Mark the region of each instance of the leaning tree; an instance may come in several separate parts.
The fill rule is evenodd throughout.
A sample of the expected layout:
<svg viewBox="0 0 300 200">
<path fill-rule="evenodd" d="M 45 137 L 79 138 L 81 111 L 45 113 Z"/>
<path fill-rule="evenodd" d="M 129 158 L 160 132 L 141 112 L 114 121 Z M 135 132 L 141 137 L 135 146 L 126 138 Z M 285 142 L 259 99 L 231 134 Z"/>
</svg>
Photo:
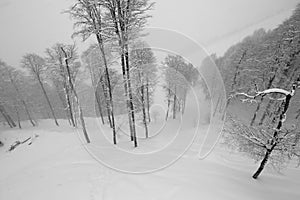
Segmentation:
<svg viewBox="0 0 300 200">
<path fill-rule="evenodd" d="M 21 73 L 21 72 L 12 67 L 8 67 L 7 70 L 7 74 L 10 82 L 14 89 L 16 94 L 16 98 L 19 103 L 20 101 L 20 103 L 24 109 L 28 119 L 32 125 L 32 126 L 36 126 L 35 122 L 33 120 L 30 109 L 22 93 L 20 86 L 22 84 L 24 84 L 24 78 Z M 19 127 L 21 127 L 20 122 L 19 112 L 17 107 L 16 105 L 16 110 L 15 108 L 19 121 Z"/>
<path fill-rule="evenodd" d="M 73 109 L 72 92 L 68 83 L 68 76 L 64 63 L 65 56 L 61 49 L 62 48 L 66 49 L 70 52 L 72 52 L 73 57 L 69 61 L 69 65 L 72 66 L 71 74 L 73 78 L 78 71 L 79 65 L 74 64 L 77 62 L 78 57 L 76 54 L 74 45 L 70 45 L 58 43 L 49 48 L 46 49 L 46 55 L 47 55 L 46 59 L 47 69 L 48 78 L 51 79 L 57 91 L 59 97 L 65 109 L 66 115 L 70 123 L 74 127 L 76 127 L 76 122 Z"/>
<path fill-rule="evenodd" d="M 72 75 L 71 67 L 70 66 L 70 62 L 74 59 L 76 59 L 76 56 L 75 45 L 70 45 L 66 47 L 62 46 L 60 48 L 64 56 L 64 65 L 67 81 L 67 86 L 70 90 L 71 95 L 73 96 L 78 109 L 80 122 L 81 122 L 82 129 L 85 139 L 87 143 L 90 143 L 90 139 L 86 128 L 86 123 L 84 119 L 84 116 L 82 108 L 80 102 L 79 97 L 76 90 L 74 82 L 74 78 Z"/>
<path fill-rule="evenodd" d="M 11 128 L 16 127 L 16 125 L 13 118 L 12 117 L 11 113 L 9 111 L 9 103 L 14 100 L 12 100 L 11 97 L 12 88 L 8 77 L 6 72 L 7 70 L 7 64 L 0 60 L 0 112 L 2 116 L 7 123 Z"/>
<path fill-rule="evenodd" d="M 38 83 L 39 84 L 45 98 L 50 109 L 56 125 L 59 126 L 53 107 L 50 101 L 50 99 L 47 93 L 44 85 L 43 76 L 46 69 L 46 67 L 45 60 L 37 54 L 31 53 L 32 54 L 28 54 L 24 55 L 21 62 L 22 62 L 22 66 L 23 68 L 28 69 L 31 74 Z"/>
<path fill-rule="evenodd" d="M 227 141 L 233 142 L 238 142 L 239 150 L 249 154 L 257 160 L 262 158 L 259 167 L 252 177 L 256 180 L 261 173 L 270 159 L 281 164 L 287 159 L 300 158 L 300 130 L 286 122 L 288 110 L 291 104 L 292 100 L 296 93 L 297 88 L 300 88 L 300 77 L 295 81 L 293 82 L 289 90 L 278 88 L 273 88 L 260 91 L 257 90 L 253 95 L 241 92 L 233 94 L 230 98 L 242 96 L 241 102 L 253 102 L 257 103 L 257 99 L 262 96 L 267 96 L 273 100 L 280 102 L 280 106 L 278 108 L 278 116 L 272 120 L 269 126 L 256 126 L 258 127 L 244 125 L 242 122 L 230 117 L 225 130 Z"/>
</svg>

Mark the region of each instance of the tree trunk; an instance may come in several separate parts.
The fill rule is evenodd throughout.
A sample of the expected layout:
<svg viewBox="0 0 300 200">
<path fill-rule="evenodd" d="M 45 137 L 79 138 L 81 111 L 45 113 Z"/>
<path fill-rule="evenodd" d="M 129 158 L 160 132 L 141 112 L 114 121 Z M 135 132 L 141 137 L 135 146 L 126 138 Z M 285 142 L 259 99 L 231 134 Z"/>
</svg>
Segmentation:
<svg viewBox="0 0 300 200">
<path fill-rule="evenodd" d="M 143 120 L 145 131 L 145 135 L 147 139 L 148 137 L 148 132 L 147 121 L 145 103 L 145 96 L 144 85 L 142 84 L 145 84 L 141 81 L 142 83 L 141 88 L 140 86 L 141 90 L 141 98 L 142 104 Z M 139 78 L 141 79 L 141 77 Z M 140 73 L 139 74 L 140 76 Z"/>
<path fill-rule="evenodd" d="M 131 84 L 130 74 L 129 57 L 128 50 L 128 46 L 126 43 L 125 48 L 125 52 L 126 70 L 127 79 L 128 93 L 130 107 L 130 111 L 132 122 L 132 126 L 134 147 L 137 147 L 137 141 L 135 125 L 135 115 L 133 102 L 133 98 Z"/>
<path fill-rule="evenodd" d="M 82 109 L 80 105 L 79 98 L 78 100 L 77 94 L 75 95 L 76 101 L 78 106 L 79 114 L 80 119 L 83 130 L 84 135 L 87 142 L 88 143 L 90 143 L 90 141 L 86 128 L 85 121 L 83 115 Z"/>
<path fill-rule="evenodd" d="M 265 119 L 267 116 L 271 107 L 272 103 L 274 103 L 274 101 L 273 100 L 269 100 L 269 101 L 265 110 L 263 113 L 263 114 L 259 122 L 259 125 L 262 125 L 264 123 Z"/>
<path fill-rule="evenodd" d="M 173 119 L 176 119 L 176 85 L 175 87 L 174 93 L 173 98 L 174 96 L 173 101 Z"/>
<path fill-rule="evenodd" d="M 165 120 L 167 121 L 169 113 L 170 105 L 171 102 L 170 97 L 171 93 L 169 87 L 168 89 L 168 98 L 167 102 L 168 100 L 167 106 L 167 110 Z"/>
<path fill-rule="evenodd" d="M 2 110 L 0 108 L 0 111 L 3 117 L 7 123 L 10 127 L 10 128 L 14 128 L 13 127 L 9 120 Z"/>
<path fill-rule="evenodd" d="M 51 111 L 51 113 L 54 119 L 56 125 L 59 126 L 58 122 L 55 115 L 53 108 L 51 104 L 48 96 L 46 92 L 42 82 L 39 77 L 37 78 L 43 92 L 44 96 L 46 99 L 48 104 Z"/>
<path fill-rule="evenodd" d="M 150 104 L 149 89 L 149 81 L 147 77 L 146 90 L 147 104 L 147 110 L 148 118 L 148 122 L 151 122 L 150 108 Z"/>
<path fill-rule="evenodd" d="M 21 100 L 23 104 L 27 115 L 29 120 L 33 127 L 37 126 L 36 125 L 33 121 L 33 120 L 30 113 L 28 108 L 27 105 L 24 100 Z"/>
<path fill-rule="evenodd" d="M 285 96 L 285 101 L 283 102 L 280 110 L 282 110 L 281 114 L 279 116 L 279 120 L 276 127 L 275 127 L 271 143 L 271 148 L 267 148 L 267 150 L 263 160 L 262 161 L 258 169 L 253 176 L 254 179 L 256 179 L 260 174 L 264 168 L 268 160 L 270 155 L 274 149 L 277 144 L 278 140 L 278 135 L 280 132 L 282 128 L 284 122 L 286 118 L 286 114 L 288 110 L 290 103 L 291 100 L 294 95 L 300 81 L 300 77 L 297 81 L 298 82 L 293 83 L 291 92 Z"/>
<path fill-rule="evenodd" d="M 187 94 L 185 91 L 184 96 L 182 103 L 182 116 L 184 114 L 185 110 L 186 102 Z"/>
<path fill-rule="evenodd" d="M 0 104 L 0 111 L 4 118 L 7 122 L 10 127 L 12 128 L 16 127 L 16 124 L 15 123 L 5 109 L 3 105 Z"/>
<path fill-rule="evenodd" d="M 61 94 L 60 90 L 59 92 L 59 88 L 60 87 L 56 86 L 56 91 L 58 95 L 64 109 L 66 117 L 67 120 L 68 118 L 69 125 L 72 126 L 72 124 L 69 112 L 68 106 L 65 99 L 64 94 Z"/>
<path fill-rule="evenodd" d="M 240 73 L 239 66 L 240 68 L 240 65 L 245 57 L 247 53 L 247 50 L 244 50 L 236 66 L 235 75 L 234 73 L 233 81 L 231 85 L 231 90 L 232 92 L 235 86 L 236 86 L 238 81 L 237 80 L 238 77 Z"/>
<path fill-rule="evenodd" d="M 178 112 L 182 112 L 182 100 L 180 99 L 178 99 L 177 104 L 177 110 Z"/>
<path fill-rule="evenodd" d="M 264 157 L 260 164 L 260 165 L 256 172 L 254 173 L 252 177 L 255 179 L 259 178 L 258 177 L 261 173 L 265 167 L 265 166 L 268 161 L 270 155 L 272 151 L 271 149 L 267 149 Z"/>
<path fill-rule="evenodd" d="M 74 94 L 75 101 L 77 105 L 78 109 L 80 122 L 82 126 L 83 131 L 85 139 L 87 143 L 90 143 L 90 141 L 86 128 L 86 126 L 83 113 L 80 103 L 76 90 L 75 90 L 72 85 L 73 90 L 72 88 L 72 90 Z"/>
<path fill-rule="evenodd" d="M 17 114 L 18 125 L 19 129 L 22 129 L 20 117 L 19 112 L 17 106 L 15 106 L 16 116 Z"/>
<path fill-rule="evenodd" d="M 121 49 L 121 58 L 120 56 L 121 61 L 122 73 L 124 84 L 124 88 L 126 101 L 126 105 L 127 109 L 128 117 L 130 132 L 130 137 L 132 142 L 134 140 L 133 135 L 132 122 L 130 112 L 130 107 L 128 97 L 127 87 L 126 70 L 124 54 L 124 38 L 123 34 L 124 30 L 123 25 L 124 22 L 120 19 L 122 15 L 121 14 L 121 6 L 119 1 L 115 1 L 117 2 L 113 2 L 113 8 L 111 9 L 110 10 L 111 17 L 113 18 L 114 28 L 115 26 L 115 32 L 118 37 L 118 44 Z"/>
<path fill-rule="evenodd" d="M 131 141 L 135 141 L 134 140 L 132 125 L 132 120 L 130 112 L 130 104 L 128 96 L 128 87 L 127 83 L 126 70 L 124 58 L 124 54 L 122 54 L 121 57 L 122 72 L 124 84 L 125 95 L 127 108 L 128 118 L 130 131 L 130 135 Z"/>
<path fill-rule="evenodd" d="M 262 96 L 262 97 L 259 103 L 258 103 L 252 118 L 250 123 L 250 127 L 251 125 L 252 127 L 255 122 L 258 112 L 259 111 L 264 99 L 264 96 Z"/>
<path fill-rule="evenodd" d="M 110 108 L 111 114 L 110 112 L 111 116 L 112 125 L 113 133 L 113 140 L 114 144 L 117 144 L 117 142 L 116 130 L 115 123 L 114 110 L 113 101 L 112 92 L 108 71 L 108 69 L 106 69 L 107 77 L 108 84 L 109 94 Z"/>
<path fill-rule="evenodd" d="M 270 112 L 271 108 L 271 106 L 273 106 L 275 101 L 274 100 L 270 100 L 267 106 L 259 123 L 259 125 L 262 125 L 264 123 L 265 119 L 269 114 L 273 114 L 274 113 Z M 271 87 L 273 82 L 274 82 L 275 78 L 276 75 L 278 70 L 277 70 L 273 76 L 270 80 L 270 81 L 267 87 Z M 287 78 L 281 77 L 277 84 L 278 85 L 284 86 L 283 85 L 284 83 L 286 79 Z"/>
<path fill-rule="evenodd" d="M 9 121 L 12 126 L 12 127 L 16 127 L 16 125 L 14 121 L 11 116 L 6 113 L 7 115 L 7 117 Z"/>
<path fill-rule="evenodd" d="M 247 53 L 247 50 L 244 50 L 236 66 L 235 73 L 233 79 L 233 81 L 231 85 L 231 90 L 232 92 L 237 84 L 238 80 L 237 80 L 240 73 L 240 70 L 239 69 L 240 65 L 245 57 Z M 226 111 L 231 101 L 231 99 L 228 99 L 226 103 L 225 110 Z M 222 120 L 224 120 L 226 113 L 225 111 L 222 117 Z"/>
<path fill-rule="evenodd" d="M 92 70 L 92 66 L 90 66 L 89 69 L 91 80 L 94 91 L 95 98 L 97 105 L 99 114 L 103 125 L 105 124 L 103 114 L 101 103 L 100 93 L 99 91 L 99 87 L 101 84 L 101 78 L 97 83 L 96 78 L 97 80 L 96 75 L 93 69 Z M 101 77 L 101 75 L 99 71 L 98 74 Z M 98 118 L 97 112 L 96 115 Z"/>
<path fill-rule="evenodd" d="M 104 120 L 103 113 L 100 100 L 99 91 L 98 93 L 97 88 L 96 86 L 95 92 L 95 96 L 98 108 L 99 113 L 101 118 L 102 124 L 105 124 Z"/>
<path fill-rule="evenodd" d="M 64 87 L 66 102 L 67 102 L 67 106 L 71 123 L 73 127 L 76 127 L 76 122 L 74 121 L 76 121 L 74 116 L 72 103 L 71 100 L 71 96 L 70 89 L 68 87 L 67 83 L 65 83 Z"/>
<path fill-rule="evenodd" d="M 110 111 L 110 101 L 109 101 L 107 92 L 105 84 L 103 80 L 102 81 L 102 77 L 101 80 L 102 88 L 105 100 L 106 106 L 107 116 L 109 124 L 112 129 L 113 125 L 112 127 L 112 121 Z"/>
<path fill-rule="evenodd" d="M 123 9 L 120 1 L 116 1 L 115 7 L 114 10 L 111 10 L 111 14 L 113 19 L 114 19 L 115 29 L 117 35 L 119 39 L 119 46 L 121 49 L 121 60 L 123 75 L 125 91 L 127 98 L 128 113 L 130 129 L 131 138 L 134 142 L 134 146 L 137 147 L 137 143 L 135 126 L 134 109 L 133 103 L 132 100 L 132 91 L 129 71 L 130 71 L 129 63 L 128 44 L 128 35 L 127 28 L 129 17 L 125 17 L 130 11 L 130 2 L 128 1 L 126 6 L 126 10 Z"/>
<path fill-rule="evenodd" d="M 77 114 L 76 105 L 75 107 L 76 102 L 74 102 L 74 99 L 71 99 L 71 105 L 73 113 L 74 123 L 75 123 L 75 127 L 77 127 L 77 126 L 78 122 L 77 124 L 78 119 Z"/>
<path fill-rule="evenodd" d="M 26 113 L 30 122 L 32 125 L 33 126 L 35 126 L 35 123 L 33 121 L 28 108 L 26 103 L 21 94 L 18 87 L 17 86 L 17 85 L 13 79 L 14 78 L 10 77 L 11 82 L 13 85 L 17 93 L 17 94 L 21 101 L 24 107 Z"/>
<path fill-rule="evenodd" d="M 69 84 L 70 88 L 74 95 L 75 101 L 77 105 L 79 113 L 79 115 L 82 127 L 85 139 L 87 143 L 90 143 L 90 141 L 86 128 L 83 112 L 81 107 L 80 103 L 76 90 L 72 81 L 71 75 L 68 62 L 68 56 L 64 49 L 61 46 L 61 49 L 63 52 L 65 56 L 65 64 L 67 71 L 67 77 Z"/>
<path fill-rule="evenodd" d="M 231 100 L 232 99 L 227 99 L 225 107 L 225 112 L 223 114 L 222 119 L 223 121 L 226 115 L 226 111 L 230 104 Z"/>
<path fill-rule="evenodd" d="M 111 86 L 109 73 L 108 66 L 104 49 L 103 42 L 101 35 L 98 35 L 97 33 L 97 38 L 98 44 L 100 48 L 101 54 L 104 62 L 105 72 L 106 79 L 108 90 L 108 97 L 109 97 L 108 101 L 110 105 L 109 106 L 109 110 L 108 110 L 110 117 L 111 115 L 110 123 L 111 127 L 113 130 L 113 143 L 116 144 L 117 144 L 116 137 L 115 118 L 114 120 L 114 110 L 112 93 L 111 89 L 112 90 Z"/>
<path fill-rule="evenodd" d="M 256 108 L 256 109 L 250 123 L 250 127 L 251 125 L 252 127 L 255 122 L 258 112 L 260 109 L 262 102 L 263 104 L 264 96 L 262 96 L 262 97 Z M 273 76 L 272 76 L 268 82 L 268 85 L 267 83 L 266 89 L 272 88 L 271 87 L 275 79 L 277 72 L 277 70 Z M 267 112 L 269 111 L 265 111 L 261 120 L 259 123 L 259 125 L 263 125 L 262 124 L 266 116 L 266 112 Z"/>
<path fill-rule="evenodd" d="M 298 112 L 296 116 L 296 118 L 297 120 L 300 116 L 300 109 L 296 112 Z"/>
</svg>

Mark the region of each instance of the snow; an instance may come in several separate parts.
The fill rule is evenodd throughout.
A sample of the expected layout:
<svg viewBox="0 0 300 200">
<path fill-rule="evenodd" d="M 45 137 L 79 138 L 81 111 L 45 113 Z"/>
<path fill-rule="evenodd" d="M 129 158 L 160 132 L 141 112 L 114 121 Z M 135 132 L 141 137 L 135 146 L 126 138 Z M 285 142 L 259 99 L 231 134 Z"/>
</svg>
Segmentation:
<svg viewBox="0 0 300 200">
<path fill-rule="evenodd" d="M 158 117 L 149 126 L 150 137 L 145 139 L 144 129 L 141 122 L 137 121 L 138 148 L 134 148 L 128 137 L 128 127 L 125 120 L 127 116 L 118 116 L 116 121 L 119 128 L 117 135 L 118 147 L 112 145 L 111 131 L 107 126 L 103 126 L 98 118 L 86 118 L 86 124 L 91 140 L 91 144 L 85 144 L 81 130 L 70 127 L 67 121 L 59 120 L 60 126 L 56 127 L 52 120 L 41 120 L 38 127 L 32 127 L 28 124 L 23 123 L 23 129 L 11 129 L 0 127 L 0 139 L 4 144 L 0 149 L 0 199 L 11 200 L 27 199 L 34 200 L 72 199 L 107 200 L 145 200 L 220 199 L 224 200 L 241 199 L 265 199 L 280 200 L 286 198 L 290 200 L 299 199 L 300 195 L 300 170 L 291 166 L 282 175 L 266 168 L 257 180 L 252 179 L 252 175 L 259 165 L 237 152 L 233 152 L 222 145 L 217 145 L 209 155 L 209 153 L 219 137 L 218 131 L 222 125 L 218 120 L 211 119 L 212 127 L 205 123 L 205 114 L 210 112 L 206 110 L 211 107 L 200 99 L 199 104 L 188 97 L 185 114 L 175 120 L 170 118 L 166 124 L 164 120 L 164 108 L 158 103 L 153 106 L 152 110 Z M 23 141 L 31 136 L 29 141 L 16 147 L 12 152 L 7 151 L 16 140 Z"/>
<path fill-rule="evenodd" d="M 104 166 L 90 156 L 79 139 L 76 130 L 69 127 L 67 123 L 60 121 L 61 127 L 55 127 L 52 121 L 46 120 L 40 122 L 39 126 L 35 128 L 27 127 L 21 130 L 15 129 L 1 129 L 0 137 L 4 144 L 0 149 L 0 199 L 10 200 L 17 199 L 44 200 L 51 199 L 103 199 L 108 200 L 129 199 L 133 200 L 148 199 L 174 199 L 262 199 L 299 199 L 300 171 L 292 168 L 287 169 L 284 174 L 279 174 L 266 170 L 258 180 L 252 180 L 251 175 L 258 165 L 236 153 L 225 151 L 222 146 L 218 146 L 209 157 L 203 160 L 199 160 L 197 155 L 200 144 L 194 144 L 178 161 L 166 168 L 152 173 L 135 175 L 116 171 Z M 34 135 L 38 135 L 30 146 L 26 143 L 19 146 L 11 152 L 6 152 L 10 145 L 17 139 L 22 140 Z M 149 143 L 144 141 L 140 143 L 146 151 L 157 140 Z M 140 160 L 131 160 L 130 165 L 136 165 Z M 88 125 L 92 123 L 94 119 L 88 119 Z M 202 125 L 201 129 L 206 130 L 207 126 Z M 174 147 L 173 154 L 177 153 Z"/>
</svg>

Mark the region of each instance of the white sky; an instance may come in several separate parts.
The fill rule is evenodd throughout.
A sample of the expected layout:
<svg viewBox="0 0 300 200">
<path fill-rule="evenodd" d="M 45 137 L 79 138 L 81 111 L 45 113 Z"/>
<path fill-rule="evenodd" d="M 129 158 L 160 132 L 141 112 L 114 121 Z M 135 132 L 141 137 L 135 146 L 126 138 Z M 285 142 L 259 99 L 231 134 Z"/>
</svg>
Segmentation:
<svg viewBox="0 0 300 200">
<path fill-rule="evenodd" d="M 168 0 L 157 0 L 155 10 L 150 13 L 154 16 L 149 21 L 150 26 L 165 28 L 175 30 L 185 34 L 204 46 L 211 53 L 215 52 L 221 55 L 229 47 L 257 29 L 263 27 L 267 29 L 274 28 L 285 19 L 290 16 L 292 12 L 299 0 L 186 0 L 182 1 Z M 63 42 L 68 43 L 72 42 L 71 37 L 73 23 L 67 14 L 60 14 L 63 10 L 68 8 L 72 4 L 73 0 L 0 0 L 0 58 L 9 64 L 18 67 L 21 58 L 25 53 L 34 52 L 43 55 L 45 48 L 52 46 L 55 42 Z M 79 50 L 83 51 L 88 44 L 82 44 L 78 39 Z"/>
</svg>

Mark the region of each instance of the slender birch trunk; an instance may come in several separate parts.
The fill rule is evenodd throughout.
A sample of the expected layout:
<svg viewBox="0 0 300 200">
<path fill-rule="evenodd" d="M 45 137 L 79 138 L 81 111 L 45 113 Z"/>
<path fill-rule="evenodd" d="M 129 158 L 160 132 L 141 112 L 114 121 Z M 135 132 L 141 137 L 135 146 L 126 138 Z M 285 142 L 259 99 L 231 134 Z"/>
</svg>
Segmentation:
<svg viewBox="0 0 300 200">
<path fill-rule="evenodd" d="M 142 80 L 141 74 L 142 73 L 138 72 L 139 78 L 139 80 L 141 84 L 140 88 L 141 98 L 142 108 L 143 118 L 143 122 L 145 130 L 145 135 L 147 139 L 148 137 L 148 132 L 147 119 L 146 112 L 145 97 L 145 89 L 144 84 Z"/>
<path fill-rule="evenodd" d="M 59 126 L 57 119 L 55 115 L 54 110 L 52 106 L 49 98 L 47 94 L 43 84 L 39 76 L 37 76 L 38 81 L 40 85 L 45 98 L 46 98 L 46 100 L 51 111 L 51 113 L 54 119 L 56 125 Z"/>
<path fill-rule="evenodd" d="M 95 93 L 95 97 L 97 104 L 98 109 L 102 123 L 103 124 L 105 124 L 104 120 L 103 113 L 102 109 L 101 104 L 99 93 L 97 90 L 97 89 L 96 87 Z"/>
<path fill-rule="evenodd" d="M 75 88 L 71 77 L 71 73 L 69 68 L 68 59 L 69 59 L 67 54 L 63 48 L 61 46 L 61 49 L 65 56 L 65 65 L 67 73 L 67 77 L 69 85 L 71 92 L 73 92 L 75 101 L 77 105 L 79 114 L 79 116 L 81 123 L 84 135 L 85 138 L 87 143 L 90 143 L 90 139 L 87 132 L 86 126 L 82 109 L 80 103 L 79 98 L 78 96 Z"/>
<path fill-rule="evenodd" d="M 18 108 L 17 107 L 16 105 L 15 108 L 15 109 L 17 117 L 18 125 L 19 129 L 22 129 L 20 117 Z"/>
<path fill-rule="evenodd" d="M 0 101 L 0 111 L 4 118 L 7 122 L 10 127 L 12 128 L 16 127 L 16 125 L 14 121 L 13 121 L 11 117 L 7 112 L 5 108 L 1 103 Z"/>
<path fill-rule="evenodd" d="M 109 113 L 111 113 L 110 110 L 110 100 L 107 98 L 109 98 L 107 92 L 106 86 L 101 76 L 101 82 L 103 93 L 105 100 L 106 109 L 107 113 L 107 117 L 109 124 L 111 128 L 113 127 L 112 124 L 111 114 Z"/>
<path fill-rule="evenodd" d="M 146 86 L 146 90 L 147 104 L 147 108 L 148 120 L 149 124 L 151 122 L 150 109 L 150 104 L 149 89 L 149 81 L 147 76 Z"/>
<path fill-rule="evenodd" d="M 76 122 L 75 122 L 76 120 L 74 116 L 74 114 L 71 98 L 71 93 L 67 83 L 65 83 L 64 88 L 66 101 L 67 103 L 67 107 L 69 114 L 72 126 L 75 127 L 76 127 Z"/>
<path fill-rule="evenodd" d="M 31 116 L 27 105 L 21 94 L 17 85 L 13 79 L 11 75 L 10 76 L 10 80 L 15 89 L 20 100 L 24 107 L 26 113 L 30 122 L 33 125 L 31 126 L 35 126 L 35 123 L 33 121 Z"/>
</svg>

